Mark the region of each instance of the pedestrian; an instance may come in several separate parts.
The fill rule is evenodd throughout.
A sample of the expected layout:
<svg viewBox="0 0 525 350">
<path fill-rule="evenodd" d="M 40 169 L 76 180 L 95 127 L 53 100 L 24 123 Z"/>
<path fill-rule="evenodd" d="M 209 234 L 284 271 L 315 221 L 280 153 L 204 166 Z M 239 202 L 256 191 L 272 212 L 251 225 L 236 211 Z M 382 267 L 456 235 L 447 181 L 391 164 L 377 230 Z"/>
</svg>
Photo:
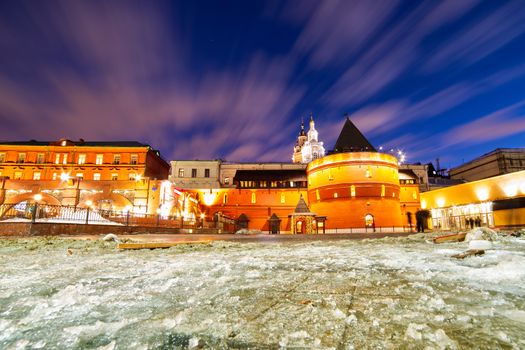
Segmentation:
<svg viewBox="0 0 525 350">
<path fill-rule="evenodd" d="M 424 232 L 423 225 L 423 221 L 422 214 L 420 210 L 419 209 L 416 213 L 416 222 L 417 232 Z"/>
<path fill-rule="evenodd" d="M 412 230 L 412 214 L 411 212 L 407 212 L 407 220 L 410 230 L 411 232 Z"/>
</svg>

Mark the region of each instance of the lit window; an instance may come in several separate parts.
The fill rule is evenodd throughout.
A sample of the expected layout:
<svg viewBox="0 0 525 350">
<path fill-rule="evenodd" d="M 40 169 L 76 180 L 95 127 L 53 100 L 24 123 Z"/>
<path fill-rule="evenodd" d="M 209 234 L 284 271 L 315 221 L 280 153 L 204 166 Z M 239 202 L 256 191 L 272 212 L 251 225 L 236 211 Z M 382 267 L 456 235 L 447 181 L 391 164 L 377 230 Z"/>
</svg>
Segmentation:
<svg viewBox="0 0 525 350">
<path fill-rule="evenodd" d="M 83 173 L 76 173 L 76 178 L 83 179 Z"/>
<path fill-rule="evenodd" d="M 251 203 L 254 204 L 256 203 L 256 193 L 254 192 L 252 192 L 251 197 Z"/>
<path fill-rule="evenodd" d="M 381 185 L 381 197 L 384 197 L 385 195 L 385 185 Z"/>
<path fill-rule="evenodd" d="M 178 176 L 178 177 L 183 178 L 184 176 L 184 169 L 179 169 Z"/>
<path fill-rule="evenodd" d="M 356 195 L 356 190 L 355 185 L 351 185 L 350 189 L 351 191 L 351 197 L 355 197 Z"/>
<path fill-rule="evenodd" d="M 416 191 L 413 191 L 412 193 L 413 199 L 417 199 L 417 195 Z"/>
<path fill-rule="evenodd" d="M 99 173 L 94 173 L 93 176 L 93 180 L 98 181 L 101 179 L 101 174 Z"/>
<path fill-rule="evenodd" d="M 5 161 L 5 153 L 0 153 L 0 163 L 4 163 Z"/>
<path fill-rule="evenodd" d="M 286 194 L 282 193 L 281 194 L 280 202 L 283 204 L 285 203 L 285 195 Z"/>
<path fill-rule="evenodd" d="M 113 160 L 113 164 L 120 164 L 121 157 L 120 154 L 114 154 Z"/>
<path fill-rule="evenodd" d="M 210 176 L 210 169 L 205 169 L 204 173 L 204 177 L 209 178 Z"/>
<path fill-rule="evenodd" d="M 104 164 L 103 163 L 103 154 L 97 154 L 96 157 L 96 162 L 94 162 L 98 165 Z"/>
<path fill-rule="evenodd" d="M 63 154 L 63 158 L 62 162 L 63 164 L 67 164 L 67 157 L 68 155 L 67 154 Z"/>
<path fill-rule="evenodd" d="M 39 164 L 45 163 L 44 162 L 44 154 L 40 153 L 38 154 L 37 155 L 37 159 L 36 163 Z"/>
<path fill-rule="evenodd" d="M 19 153 L 18 156 L 17 163 L 23 163 L 25 162 L 26 154 L 24 153 Z"/>
<path fill-rule="evenodd" d="M 225 177 L 224 180 L 224 184 L 228 185 L 230 182 L 230 178 L 229 177 Z"/>
<path fill-rule="evenodd" d="M 112 173 L 111 176 L 111 180 L 114 180 L 112 181 L 118 180 L 118 174 L 114 173 Z"/>
<path fill-rule="evenodd" d="M 33 175 L 33 180 L 40 180 L 41 178 L 41 173 L 39 172 L 34 172 Z"/>
<path fill-rule="evenodd" d="M 196 178 L 197 176 L 197 169 L 193 168 L 195 169 L 192 169 L 192 173 L 191 177 L 193 178 Z"/>
<path fill-rule="evenodd" d="M 134 154 L 132 154 L 131 157 L 130 164 L 135 165 L 138 163 L 138 155 Z"/>
<path fill-rule="evenodd" d="M 55 164 L 59 164 L 60 162 L 60 154 L 56 154 L 55 157 Z"/>
<path fill-rule="evenodd" d="M 57 178 L 57 174 L 55 171 L 52 175 L 52 180 L 56 180 Z"/>
<path fill-rule="evenodd" d="M 320 194 L 318 188 L 316 191 L 316 198 L 318 202 L 320 199 Z"/>
<path fill-rule="evenodd" d="M 78 164 L 85 164 L 86 160 L 86 155 L 84 154 L 79 154 L 78 159 Z"/>
<path fill-rule="evenodd" d="M 228 200 L 228 195 L 226 194 L 224 194 L 223 199 L 223 204 L 226 204 Z"/>
<path fill-rule="evenodd" d="M 292 181 L 290 181 L 290 187 L 294 187 L 294 182 Z"/>
<path fill-rule="evenodd" d="M 369 178 L 373 177 L 371 175 L 371 168 L 369 165 L 367 171 L 366 169 L 365 177 Z"/>
<path fill-rule="evenodd" d="M 19 180 L 22 179 L 22 172 L 18 171 L 14 173 L 14 178 L 15 180 Z"/>
<path fill-rule="evenodd" d="M 333 198 L 338 198 L 338 194 L 336 191 L 333 196 L 335 197 Z"/>
</svg>

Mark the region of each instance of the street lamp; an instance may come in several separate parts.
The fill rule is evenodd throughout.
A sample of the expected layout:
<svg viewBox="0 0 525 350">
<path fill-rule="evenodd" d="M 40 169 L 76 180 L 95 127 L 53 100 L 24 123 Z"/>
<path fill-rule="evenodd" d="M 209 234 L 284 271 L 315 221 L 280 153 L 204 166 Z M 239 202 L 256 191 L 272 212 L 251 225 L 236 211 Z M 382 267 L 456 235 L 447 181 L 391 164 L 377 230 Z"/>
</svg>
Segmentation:
<svg viewBox="0 0 525 350">
<path fill-rule="evenodd" d="M 34 197 L 33 197 L 36 202 L 40 202 L 41 201 L 43 197 L 42 198 L 42 194 L 38 193 L 39 194 L 35 194 Z"/>
</svg>

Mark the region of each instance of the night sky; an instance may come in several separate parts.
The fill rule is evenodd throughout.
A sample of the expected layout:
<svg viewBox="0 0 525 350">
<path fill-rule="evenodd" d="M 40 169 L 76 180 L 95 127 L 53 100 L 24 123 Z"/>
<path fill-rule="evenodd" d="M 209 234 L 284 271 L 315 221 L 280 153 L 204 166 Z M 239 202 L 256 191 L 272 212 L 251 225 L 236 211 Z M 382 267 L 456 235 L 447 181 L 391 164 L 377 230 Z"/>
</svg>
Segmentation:
<svg viewBox="0 0 525 350">
<path fill-rule="evenodd" d="M 343 124 L 346 111 L 374 145 L 405 150 L 409 162 L 427 162 L 439 157 L 443 167 L 452 167 L 499 147 L 525 147 L 525 3 L 521 1 L 479 1 L 475 0 L 421 1 L 372 0 L 356 1 L 195 1 L 165 2 L 143 1 L 2 1 L 0 5 L 0 140 L 56 140 L 60 138 L 95 140 L 138 140 L 158 148 L 165 159 L 225 159 L 229 161 L 290 161 L 302 116 L 307 121 L 312 112 L 322 141 L 331 150 Z"/>
</svg>

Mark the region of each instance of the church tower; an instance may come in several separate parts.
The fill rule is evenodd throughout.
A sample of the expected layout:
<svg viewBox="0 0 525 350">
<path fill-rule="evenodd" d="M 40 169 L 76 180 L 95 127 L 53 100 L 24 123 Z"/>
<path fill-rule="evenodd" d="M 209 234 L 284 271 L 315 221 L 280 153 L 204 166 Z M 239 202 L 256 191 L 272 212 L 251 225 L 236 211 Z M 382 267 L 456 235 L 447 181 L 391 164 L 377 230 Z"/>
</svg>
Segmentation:
<svg viewBox="0 0 525 350">
<path fill-rule="evenodd" d="M 325 155 L 325 151 L 323 143 L 318 141 L 318 132 L 315 128 L 315 124 L 312 114 L 310 115 L 309 130 L 305 135 L 304 124 L 305 123 L 301 122 L 301 130 L 295 146 L 293 155 L 292 159 L 294 163 L 303 163 L 305 164 L 310 162 L 314 159 L 320 158 Z"/>
</svg>

